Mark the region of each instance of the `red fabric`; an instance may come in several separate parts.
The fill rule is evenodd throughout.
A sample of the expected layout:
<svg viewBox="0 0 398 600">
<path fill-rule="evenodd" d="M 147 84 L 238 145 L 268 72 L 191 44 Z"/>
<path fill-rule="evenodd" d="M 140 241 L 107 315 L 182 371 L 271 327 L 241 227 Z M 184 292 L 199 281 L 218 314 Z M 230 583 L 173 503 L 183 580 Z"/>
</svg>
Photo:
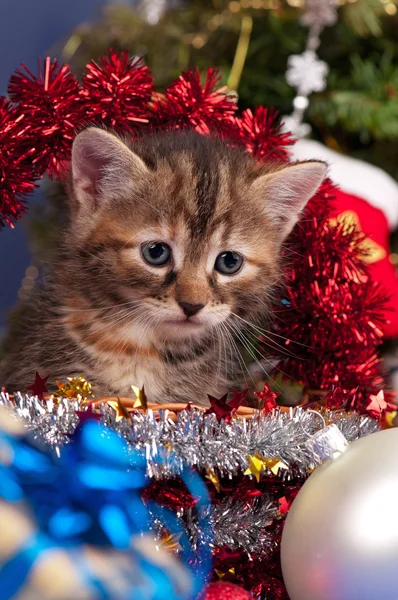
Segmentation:
<svg viewBox="0 0 398 600">
<path fill-rule="evenodd" d="M 359 224 L 358 228 L 370 237 L 371 243 L 371 256 L 367 261 L 373 279 L 381 284 L 391 298 L 388 304 L 389 311 L 385 311 L 385 318 L 384 333 L 387 338 L 398 337 L 398 274 L 389 259 L 390 252 L 389 243 L 389 229 L 388 222 L 383 212 L 363 199 L 338 189 L 336 193 L 334 216 L 340 216 L 349 213 L 353 213 L 357 216 Z M 384 256 L 381 255 L 384 249 Z"/>
</svg>

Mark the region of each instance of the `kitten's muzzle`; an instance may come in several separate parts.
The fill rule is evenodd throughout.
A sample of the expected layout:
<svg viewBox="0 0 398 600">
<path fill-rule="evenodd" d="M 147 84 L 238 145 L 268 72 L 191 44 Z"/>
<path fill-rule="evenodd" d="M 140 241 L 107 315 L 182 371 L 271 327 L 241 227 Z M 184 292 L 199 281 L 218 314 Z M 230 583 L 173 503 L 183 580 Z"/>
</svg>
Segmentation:
<svg viewBox="0 0 398 600">
<path fill-rule="evenodd" d="M 197 314 L 200 310 L 204 308 L 205 304 L 194 304 L 187 302 L 178 302 L 179 305 L 182 309 L 184 313 L 187 318 L 191 317 Z"/>
</svg>

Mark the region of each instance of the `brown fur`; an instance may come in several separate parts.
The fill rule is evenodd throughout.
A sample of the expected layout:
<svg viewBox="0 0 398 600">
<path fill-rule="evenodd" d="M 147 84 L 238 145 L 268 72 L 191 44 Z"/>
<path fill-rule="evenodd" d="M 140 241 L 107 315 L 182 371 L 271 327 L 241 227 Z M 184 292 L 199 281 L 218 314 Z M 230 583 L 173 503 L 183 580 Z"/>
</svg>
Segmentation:
<svg viewBox="0 0 398 600">
<path fill-rule="evenodd" d="M 147 172 L 143 177 L 139 167 L 134 176 L 124 172 L 120 180 L 79 185 L 71 180 L 69 191 L 71 211 L 70 227 L 66 230 L 60 257 L 27 313 L 11 350 L 0 370 L 0 383 L 12 390 L 25 388 L 32 383 L 35 371 L 54 380 L 82 374 L 97 386 L 97 394 L 131 395 L 131 384 L 145 387 L 149 399 L 156 402 L 189 400 L 206 404 L 208 394 L 219 396 L 232 386 L 240 386 L 243 376 L 237 347 L 243 340 L 241 318 L 256 324 L 264 322 L 269 311 L 270 290 L 280 276 L 281 245 L 286 234 L 281 224 L 286 207 L 281 204 L 279 217 L 274 205 L 279 200 L 257 191 L 256 183 L 282 171 L 282 165 L 258 164 L 246 151 L 230 148 L 219 140 L 194 134 L 167 133 L 128 143 L 129 148 L 146 164 Z M 173 261 L 166 267 L 150 269 L 140 256 L 140 244 L 153 239 L 168 242 L 173 248 Z M 245 265 L 241 272 L 232 276 L 222 276 L 211 268 L 219 251 L 234 250 L 244 255 Z M 165 324 L 165 318 L 184 319 L 178 301 L 206 305 L 198 315 L 199 326 Z M 112 144 L 122 144 L 113 139 Z"/>
</svg>

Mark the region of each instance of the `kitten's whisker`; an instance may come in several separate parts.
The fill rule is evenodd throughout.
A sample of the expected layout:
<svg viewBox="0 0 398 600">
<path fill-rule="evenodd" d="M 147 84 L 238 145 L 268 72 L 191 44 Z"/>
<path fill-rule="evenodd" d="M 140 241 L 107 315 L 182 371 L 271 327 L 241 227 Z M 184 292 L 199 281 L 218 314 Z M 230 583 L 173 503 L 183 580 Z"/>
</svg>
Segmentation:
<svg viewBox="0 0 398 600">
<path fill-rule="evenodd" d="M 231 323 L 228 323 L 228 321 L 225 321 L 220 324 L 225 328 L 226 333 L 228 337 L 235 349 L 241 368 L 243 365 L 243 372 L 246 370 L 255 388 L 256 388 L 256 384 L 244 359 L 242 356 L 237 344 L 234 339 L 234 330 L 229 331 Z"/>
<path fill-rule="evenodd" d="M 273 335 L 279 338 L 290 342 L 310 349 L 314 349 L 312 347 L 285 337 L 281 335 L 276 333 L 259 327 L 250 322 L 233 312 L 231 312 L 231 314 L 251 327 L 255 329 L 265 336 L 266 337 Z"/>
</svg>

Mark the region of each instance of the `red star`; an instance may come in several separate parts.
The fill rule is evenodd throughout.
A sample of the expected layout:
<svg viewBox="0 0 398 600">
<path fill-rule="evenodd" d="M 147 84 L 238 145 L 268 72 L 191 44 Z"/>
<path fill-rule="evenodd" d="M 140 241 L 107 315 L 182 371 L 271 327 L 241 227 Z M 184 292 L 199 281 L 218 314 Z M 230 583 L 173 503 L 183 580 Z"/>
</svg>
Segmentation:
<svg viewBox="0 0 398 600">
<path fill-rule="evenodd" d="M 232 417 L 232 412 L 233 408 L 226 403 L 228 393 L 221 398 L 217 399 L 209 395 L 208 396 L 210 403 L 210 408 L 203 414 L 210 414 L 214 413 L 218 421 L 221 421 L 223 418 L 226 422 L 230 422 Z"/>
<path fill-rule="evenodd" d="M 87 421 L 94 420 L 98 422 L 102 419 L 102 415 L 96 412 L 94 412 L 93 407 L 93 403 L 90 403 L 88 408 L 84 411 L 75 411 L 75 413 L 78 417 L 80 422 L 80 425 Z"/>
<path fill-rule="evenodd" d="M 246 396 L 249 390 L 250 389 L 246 389 L 246 390 L 240 392 L 236 390 L 234 390 L 232 399 L 228 404 L 228 406 L 232 408 L 233 410 L 237 410 L 241 405 L 247 406 Z"/>
<path fill-rule="evenodd" d="M 391 410 L 397 407 L 393 404 L 389 403 L 385 401 L 384 394 L 383 390 L 380 390 L 377 395 L 369 395 L 370 402 L 366 408 L 366 409 L 373 417 L 380 418 L 386 410 Z"/>
<path fill-rule="evenodd" d="M 49 376 L 48 376 L 42 379 L 38 372 L 36 372 L 35 379 L 34 383 L 26 389 L 29 390 L 41 400 L 43 400 L 43 394 L 47 392 L 48 392 L 48 390 L 45 384 L 49 378 Z"/>
<path fill-rule="evenodd" d="M 261 392 L 257 392 L 253 393 L 260 399 L 262 405 L 262 409 L 264 414 L 268 414 L 274 409 L 278 407 L 276 400 L 281 394 L 273 392 L 266 381 L 264 384 L 264 390 Z"/>
<path fill-rule="evenodd" d="M 290 508 L 291 504 L 291 502 L 289 502 L 285 496 L 280 498 L 279 497 L 278 504 L 279 511 L 282 515 L 286 515 L 288 512 Z"/>
</svg>

